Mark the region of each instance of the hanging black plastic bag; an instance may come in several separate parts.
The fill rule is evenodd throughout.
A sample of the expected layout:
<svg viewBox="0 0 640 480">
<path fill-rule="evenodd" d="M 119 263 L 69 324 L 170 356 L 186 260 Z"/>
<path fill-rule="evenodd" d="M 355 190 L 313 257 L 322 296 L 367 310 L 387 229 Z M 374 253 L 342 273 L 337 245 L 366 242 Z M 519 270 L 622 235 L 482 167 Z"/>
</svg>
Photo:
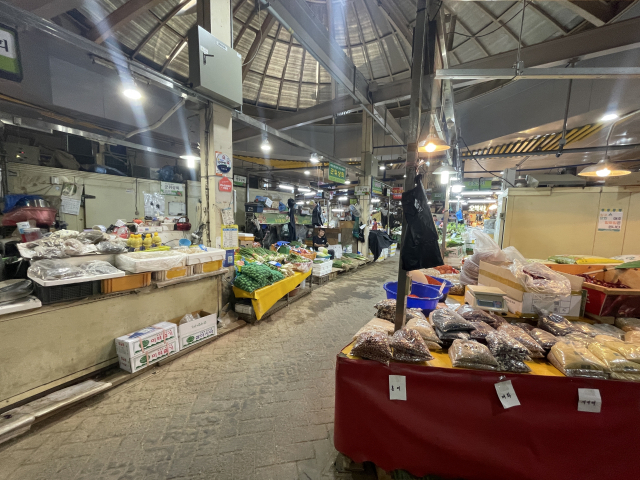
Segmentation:
<svg viewBox="0 0 640 480">
<path fill-rule="evenodd" d="M 402 268 L 406 271 L 436 267 L 444 264 L 438 243 L 438 235 L 420 178 L 416 177 L 417 187 L 402 194 L 402 203 L 407 225 L 406 232 L 402 232 L 403 238 L 401 256 Z"/>
<path fill-rule="evenodd" d="M 289 235 L 287 240 L 291 242 L 296 241 L 298 237 L 296 232 L 295 213 L 296 202 L 292 199 L 288 199 L 287 203 L 289 208 Z"/>
</svg>

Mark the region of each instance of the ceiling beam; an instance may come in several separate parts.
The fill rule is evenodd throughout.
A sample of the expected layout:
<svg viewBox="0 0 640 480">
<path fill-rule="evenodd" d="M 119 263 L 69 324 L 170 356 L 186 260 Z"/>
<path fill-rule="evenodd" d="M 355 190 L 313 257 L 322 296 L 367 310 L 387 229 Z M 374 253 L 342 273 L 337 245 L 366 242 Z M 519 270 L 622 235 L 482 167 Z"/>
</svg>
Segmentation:
<svg viewBox="0 0 640 480">
<path fill-rule="evenodd" d="M 272 0 L 267 7 L 280 23 L 286 26 L 292 31 L 295 38 L 325 69 L 328 73 L 346 88 L 349 93 L 358 103 L 367 105 L 371 104 L 368 82 L 339 45 L 330 37 L 327 29 L 312 12 L 305 0 Z M 375 121 L 400 145 L 404 144 L 404 133 L 398 122 L 388 112 L 383 106 L 374 106 L 372 114 Z"/>
<path fill-rule="evenodd" d="M 572 11 L 595 26 L 599 27 L 604 25 L 615 16 L 612 5 L 597 1 L 573 1 L 565 0 L 561 2 L 563 6 Z"/>
<path fill-rule="evenodd" d="M 133 58 L 137 56 L 144 47 L 160 30 L 164 26 L 182 9 L 189 0 L 183 0 L 177 5 L 162 18 L 159 22 L 144 38 L 138 45 L 134 51 L 131 56 Z"/>
<path fill-rule="evenodd" d="M 242 67 L 242 80 L 244 81 L 256 56 L 258 51 L 264 42 L 276 21 L 276 19 L 269 13 L 266 17 L 262 25 L 260 30 L 256 36 L 245 58 L 244 64 Z"/>
<path fill-rule="evenodd" d="M 630 78 L 640 78 L 640 67 L 593 67 L 581 68 L 524 68 L 521 74 L 516 75 L 513 68 L 473 69 L 459 69 L 455 68 L 449 69 L 437 70 L 435 78 L 443 80 L 466 80 L 470 79 L 489 80 L 525 80 L 530 79 L 535 80 L 554 79 L 607 79 Z"/>
<path fill-rule="evenodd" d="M 542 7 L 537 6 L 533 1 L 528 4 L 529 9 L 533 11 L 540 17 L 544 19 L 550 23 L 560 34 L 565 35 L 570 32 L 559 22 L 553 17 L 546 12 L 541 8 Z"/>
<path fill-rule="evenodd" d="M 160 4 L 164 0 L 130 0 L 109 14 L 106 18 L 96 24 L 86 35 L 89 39 L 99 44 L 101 44 L 109 38 L 118 28 L 131 21 L 146 11 Z"/>
<path fill-rule="evenodd" d="M 51 19 L 68 11 L 84 5 L 91 7 L 99 8 L 94 0 L 7 0 L 12 4 L 22 9 L 33 13 L 46 19 Z"/>
<path fill-rule="evenodd" d="M 518 44 L 518 36 L 508 27 L 506 23 L 501 20 L 501 19 L 506 13 L 510 11 L 512 7 L 507 9 L 504 13 L 497 17 L 486 7 L 480 2 L 473 2 L 491 21 L 493 23 L 500 27 Z M 519 5 L 517 2 L 513 6 Z M 524 42 L 522 42 L 523 47 L 524 46 Z"/>
<path fill-rule="evenodd" d="M 233 43 L 233 48 L 236 49 L 241 39 L 248 27 L 251 23 L 258 12 L 258 8 L 259 4 L 257 4 L 255 8 L 251 11 L 246 21 L 244 22 Z"/>
<path fill-rule="evenodd" d="M 409 47 L 412 47 L 413 41 L 413 32 L 406 19 L 399 8 L 394 4 L 393 0 L 380 0 L 378 4 L 380 10 L 384 12 L 387 17 L 393 22 L 392 27 L 399 31 L 402 36 L 406 41 Z"/>
</svg>

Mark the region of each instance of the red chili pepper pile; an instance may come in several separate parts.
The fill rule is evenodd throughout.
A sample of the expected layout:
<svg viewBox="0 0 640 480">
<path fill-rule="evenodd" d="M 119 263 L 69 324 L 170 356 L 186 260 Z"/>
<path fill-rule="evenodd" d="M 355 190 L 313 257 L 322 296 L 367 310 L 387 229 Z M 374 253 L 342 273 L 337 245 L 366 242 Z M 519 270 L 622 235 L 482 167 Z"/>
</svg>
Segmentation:
<svg viewBox="0 0 640 480">
<path fill-rule="evenodd" d="M 587 274 L 579 274 L 578 276 L 584 278 L 586 283 L 597 285 L 607 288 L 616 288 L 629 289 L 630 287 L 621 283 L 620 281 L 614 282 L 616 283 L 602 281 L 595 278 Z"/>
</svg>

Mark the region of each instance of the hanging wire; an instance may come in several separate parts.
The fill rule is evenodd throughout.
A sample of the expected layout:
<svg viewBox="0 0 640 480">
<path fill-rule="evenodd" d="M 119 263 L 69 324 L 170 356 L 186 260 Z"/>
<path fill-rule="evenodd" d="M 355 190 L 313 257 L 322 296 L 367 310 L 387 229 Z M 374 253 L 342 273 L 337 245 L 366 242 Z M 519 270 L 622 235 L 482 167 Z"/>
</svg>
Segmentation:
<svg viewBox="0 0 640 480">
<path fill-rule="evenodd" d="M 507 24 L 520 14 L 524 10 L 522 9 L 517 12 L 499 27 L 498 27 L 490 32 L 480 35 L 470 35 L 453 31 L 454 35 L 457 35 L 462 36 L 468 38 L 480 38 L 488 36 L 507 26 Z M 531 2 L 526 2 L 527 5 Z"/>
</svg>

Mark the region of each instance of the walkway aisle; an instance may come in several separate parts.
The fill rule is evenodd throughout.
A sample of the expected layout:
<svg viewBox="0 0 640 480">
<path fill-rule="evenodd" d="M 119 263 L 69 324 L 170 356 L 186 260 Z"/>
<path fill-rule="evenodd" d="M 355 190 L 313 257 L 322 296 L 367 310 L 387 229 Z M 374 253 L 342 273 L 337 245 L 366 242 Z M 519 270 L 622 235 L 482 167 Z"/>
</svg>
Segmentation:
<svg viewBox="0 0 640 480">
<path fill-rule="evenodd" d="M 125 384 L 58 417 L 35 426 L 31 432 L 0 447 L 0 480 L 135 479 L 216 479 L 269 480 L 339 478 L 332 467 L 336 452 L 333 447 L 334 379 L 335 356 L 357 330 L 374 316 L 374 302 L 384 297 L 382 282 L 394 280 L 397 273 L 397 260 L 391 259 L 344 278 L 339 278 L 270 318 L 226 336 L 139 379 Z"/>
</svg>

